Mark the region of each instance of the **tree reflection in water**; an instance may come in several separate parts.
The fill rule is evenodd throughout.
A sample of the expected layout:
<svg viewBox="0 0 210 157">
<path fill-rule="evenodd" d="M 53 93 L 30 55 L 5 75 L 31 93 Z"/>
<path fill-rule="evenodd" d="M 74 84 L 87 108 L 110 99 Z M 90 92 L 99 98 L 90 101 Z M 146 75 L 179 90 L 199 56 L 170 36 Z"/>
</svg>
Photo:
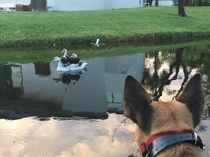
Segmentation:
<svg viewBox="0 0 210 157">
<path fill-rule="evenodd" d="M 160 100 L 162 95 L 163 95 L 163 91 L 172 96 L 176 98 L 183 89 L 184 85 L 187 81 L 190 76 L 197 72 L 201 73 L 203 77 L 203 84 L 205 96 L 206 101 L 204 114 L 203 119 L 209 118 L 210 112 L 210 106 L 209 108 L 210 100 L 210 88 L 208 78 L 210 74 L 209 70 L 207 70 L 210 64 L 207 60 L 210 56 L 207 50 L 199 49 L 196 45 L 193 49 L 189 49 L 181 47 L 182 48 L 177 48 L 175 52 L 170 52 L 170 50 L 166 52 L 162 51 L 155 51 L 148 53 L 146 57 L 144 75 L 143 79 L 141 83 L 146 87 L 153 99 L 157 101 Z M 167 88 L 174 80 L 183 80 L 178 90 Z M 192 51 L 197 51 L 193 53 Z"/>
</svg>

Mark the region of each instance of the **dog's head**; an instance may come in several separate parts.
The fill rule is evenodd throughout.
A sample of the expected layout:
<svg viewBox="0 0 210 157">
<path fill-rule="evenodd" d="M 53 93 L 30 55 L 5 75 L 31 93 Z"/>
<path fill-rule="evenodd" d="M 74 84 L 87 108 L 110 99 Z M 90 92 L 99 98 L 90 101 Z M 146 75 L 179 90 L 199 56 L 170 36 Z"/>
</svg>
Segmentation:
<svg viewBox="0 0 210 157">
<path fill-rule="evenodd" d="M 170 101 L 169 102 L 153 101 L 145 90 L 140 83 L 135 80 L 132 76 L 127 76 L 124 87 L 124 115 L 129 118 L 135 123 L 137 124 L 136 130 L 137 140 L 139 146 L 144 142 L 148 140 L 151 136 L 167 132 L 176 132 L 189 131 L 194 132 L 194 128 L 200 123 L 203 112 L 204 106 L 204 95 L 203 93 L 200 74 L 196 74 L 189 80 L 182 93 L 178 96 L 176 100 Z"/>
</svg>

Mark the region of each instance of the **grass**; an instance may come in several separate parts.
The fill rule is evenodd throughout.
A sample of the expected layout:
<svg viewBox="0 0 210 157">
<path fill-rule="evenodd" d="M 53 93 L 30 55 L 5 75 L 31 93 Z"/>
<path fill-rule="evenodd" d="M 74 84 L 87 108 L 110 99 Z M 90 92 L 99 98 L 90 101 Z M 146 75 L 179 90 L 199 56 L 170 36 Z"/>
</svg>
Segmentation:
<svg viewBox="0 0 210 157">
<path fill-rule="evenodd" d="M 210 21 L 208 18 L 210 14 L 210 7 L 185 7 L 187 17 L 184 18 L 177 15 L 178 9 L 177 7 L 149 7 L 145 8 L 124 9 L 114 10 L 90 11 L 62 12 L 2 12 L 0 15 L 0 30 L 1 34 L 0 43 L 0 47 L 11 47 L 34 46 L 43 46 L 56 44 L 57 45 L 82 44 L 86 44 L 90 42 L 94 42 L 98 36 L 102 42 L 108 43 L 115 42 L 135 42 L 154 41 L 179 40 L 184 39 L 210 37 Z"/>
<path fill-rule="evenodd" d="M 108 45 L 104 47 L 100 47 L 98 48 L 91 45 L 88 47 L 81 46 L 76 47 L 72 47 L 70 46 L 66 48 L 69 50 L 67 54 L 76 53 L 79 57 L 81 60 L 93 57 L 106 57 L 123 55 L 139 53 L 153 52 L 155 50 L 160 51 L 158 50 L 165 51 L 176 51 L 177 48 L 184 47 L 192 48 L 194 50 L 196 44 L 196 48 L 201 47 L 206 47 L 206 45 L 209 45 L 209 40 L 205 41 L 182 43 L 178 44 L 162 45 L 147 46 L 131 45 L 121 45 L 115 46 L 113 47 Z M 61 53 L 62 47 L 36 47 L 32 49 L 32 48 L 24 48 L 18 47 L 20 48 L 5 48 L 0 51 L 0 64 L 3 63 L 7 62 L 20 63 L 43 62 L 50 62 L 53 58 L 55 56 L 59 56 L 63 55 Z M 191 53 L 191 50 L 189 50 L 189 53 Z M 210 51 L 210 48 L 209 50 L 206 51 Z"/>
</svg>

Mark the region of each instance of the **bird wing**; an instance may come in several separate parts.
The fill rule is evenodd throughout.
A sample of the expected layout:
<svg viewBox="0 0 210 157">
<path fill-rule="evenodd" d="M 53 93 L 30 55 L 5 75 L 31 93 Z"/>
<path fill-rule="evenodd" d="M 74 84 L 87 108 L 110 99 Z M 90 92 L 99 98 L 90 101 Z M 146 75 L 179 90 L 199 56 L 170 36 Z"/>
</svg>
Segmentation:
<svg viewBox="0 0 210 157">
<path fill-rule="evenodd" d="M 98 39 L 97 39 L 95 44 L 98 44 L 100 40 Z"/>
</svg>

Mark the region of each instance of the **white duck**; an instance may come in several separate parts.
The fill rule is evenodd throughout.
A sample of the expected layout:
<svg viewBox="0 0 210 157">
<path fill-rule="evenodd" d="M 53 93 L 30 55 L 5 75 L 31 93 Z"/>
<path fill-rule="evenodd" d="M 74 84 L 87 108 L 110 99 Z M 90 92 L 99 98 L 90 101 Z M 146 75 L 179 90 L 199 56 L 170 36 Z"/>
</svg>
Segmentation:
<svg viewBox="0 0 210 157">
<path fill-rule="evenodd" d="M 100 39 L 98 37 L 95 43 L 90 43 L 93 45 L 99 47 L 101 45 L 105 45 L 105 43 L 99 43 Z"/>
<path fill-rule="evenodd" d="M 61 58 L 56 56 L 52 61 L 53 62 L 58 62 L 57 69 L 57 71 L 62 72 L 71 72 L 69 71 L 75 72 L 79 72 L 83 70 L 84 68 L 85 70 L 85 68 L 88 63 L 84 61 L 80 61 L 79 63 L 75 64 L 71 64 L 67 66 L 63 66 L 63 63 L 61 62 Z"/>
<path fill-rule="evenodd" d="M 63 53 L 63 57 L 66 58 L 68 57 L 67 53 L 67 49 L 64 49 L 60 52 Z"/>
</svg>

